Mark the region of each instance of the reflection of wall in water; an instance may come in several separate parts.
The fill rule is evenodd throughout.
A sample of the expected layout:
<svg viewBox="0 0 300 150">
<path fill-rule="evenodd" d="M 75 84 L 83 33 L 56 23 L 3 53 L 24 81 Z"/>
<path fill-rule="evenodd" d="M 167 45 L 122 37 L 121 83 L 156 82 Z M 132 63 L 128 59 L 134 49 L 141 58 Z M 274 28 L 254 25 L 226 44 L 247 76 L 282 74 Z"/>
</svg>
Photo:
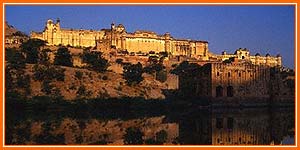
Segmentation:
<svg viewBox="0 0 300 150">
<path fill-rule="evenodd" d="M 273 111 L 271 117 L 271 128 L 272 138 L 274 142 L 274 144 L 280 144 L 280 141 L 281 143 L 283 137 L 286 136 L 290 129 L 294 129 L 295 125 L 295 120 L 294 109 L 286 108 L 276 108 L 276 111 Z"/>
<path fill-rule="evenodd" d="M 221 144 L 228 145 L 233 144 L 237 145 L 238 144 L 270 144 L 271 141 L 269 128 L 270 124 L 270 116 L 266 110 L 254 110 L 258 112 L 246 111 L 248 110 L 241 111 L 237 110 L 233 110 L 219 111 L 217 110 L 212 112 L 212 144 L 218 145 Z"/>
<path fill-rule="evenodd" d="M 292 120 L 293 116 L 293 111 L 289 110 L 284 112 L 276 110 L 277 111 L 270 111 L 267 109 L 255 109 L 239 110 L 234 109 L 230 110 L 213 110 L 212 115 L 212 144 L 217 145 L 223 144 L 228 145 L 234 144 L 235 145 L 239 144 L 246 145 L 251 144 L 268 145 L 271 143 L 279 144 L 283 137 L 288 134 L 288 129 L 293 128 L 293 124 L 294 124 Z"/>
<path fill-rule="evenodd" d="M 202 111 L 193 112 L 192 114 L 188 114 L 187 116 L 182 117 L 183 119 L 179 121 L 179 139 L 181 144 L 195 144 L 200 145 L 211 145 L 211 134 L 212 136 L 211 129 L 211 118 L 209 110 L 200 110 Z"/>
<path fill-rule="evenodd" d="M 272 143 L 279 144 L 282 139 L 289 134 L 288 130 L 294 128 L 294 110 L 291 108 L 278 108 L 274 109 L 266 108 L 256 108 L 238 109 L 214 108 L 211 110 L 207 109 L 203 110 L 192 111 L 180 117 L 179 122 L 179 139 L 181 144 L 204 145 L 269 145 Z"/>
</svg>

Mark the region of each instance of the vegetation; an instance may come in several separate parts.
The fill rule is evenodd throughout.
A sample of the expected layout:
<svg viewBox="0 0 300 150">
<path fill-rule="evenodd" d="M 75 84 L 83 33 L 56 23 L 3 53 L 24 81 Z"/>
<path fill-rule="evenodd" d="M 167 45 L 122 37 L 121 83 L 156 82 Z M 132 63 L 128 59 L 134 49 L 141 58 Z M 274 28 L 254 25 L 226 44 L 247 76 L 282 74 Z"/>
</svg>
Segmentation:
<svg viewBox="0 0 300 150">
<path fill-rule="evenodd" d="M 79 80 L 81 80 L 83 76 L 83 72 L 79 71 L 76 71 L 75 73 L 75 77 Z"/>
<path fill-rule="evenodd" d="M 168 57 L 168 53 L 166 52 L 159 52 L 159 55 L 162 57 Z"/>
<path fill-rule="evenodd" d="M 71 67 L 73 66 L 72 56 L 71 56 L 70 52 L 67 47 L 62 47 L 58 48 L 58 49 L 55 55 L 54 61 L 54 65 L 68 66 Z"/>
<path fill-rule="evenodd" d="M 15 36 L 28 37 L 26 34 L 20 31 L 18 31 L 14 33 L 11 35 Z"/>
<path fill-rule="evenodd" d="M 40 52 L 39 57 L 39 62 L 38 60 L 39 64 L 49 65 L 50 63 L 49 59 L 50 61 L 49 54 L 47 53 L 51 52 L 51 50 L 47 48 L 48 49 L 44 49 Z"/>
<path fill-rule="evenodd" d="M 192 76 L 198 74 L 201 70 L 202 67 L 199 65 L 195 63 L 190 63 L 186 61 L 181 62 L 175 69 L 174 69 L 170 71 L 170 73 L 178 75 L 183 74 L 187 74 Z"/>
<path fill-rule="evenodd" d="M 167 139 L 168 135 L 166 131 L 164 130 L 160 130 L 162 131 L 157 132 L 155 136 L 155 137 L 145 140 L 145 144 L 152 145 L 161 145 L 165 143 Z"/>
<path fill-rule="evenodd" d="M 6 60 L 8 64 L 7 67 L 10 67 L 10 69 L 23 69 L 25 68 L 25 64 L 26 62 L 25 57 L 22 52 L 19 51 L 14 48 L 5 48 L 6 54 L 5 60 Z"/>
<path fill-rule="evenodd" d="M 81 85 L 78 89 L 76 93 L 78 97 L 82 97 L 86 95 L 87 91 L 84 85 Z"/>
<path fill-rule="evenodd" d="M 33 67 L 34 71 L 34 75 L 33 73 L 34 80 L 41 81 L 42 83 L 42 87 L 41 91 L 48 95 L 52 95 L 55 97 L 60 97 L 61 95 L 59 89 L 54 86 L 51 82 L 54 80 L 59 81 L 64 81 L 65 77 L 65 69 L 61 68 L 60 66 L 46 65 L 41 65 L 37 64 Z"/>
<path fill-rule="evenodd" d="M 143 71 L 146 73 L 152 74 L 163 70 L 164 69 L 166 68 L 161 64 L 152 64 L 143 68 Z"/>
<path fill-rule="evenodd" d="M 161 82 L 165 82 L 167 79 L 167 72 L 164 68 L 164 70 L 159 70 L 161 71 L 156 72 L 156 80 L 160 81 Z"/>
<path fill-rule="evenodd" d="M 46 42 L 42 40 L 38 39 L 30 39 L 27 41 L 22 43 L 20 47 L 22 52 L 25 54 L 26 62 L 26 63 L 30 63 L 33 64 L 38 62 L 39 54 L 39 52 L 41 48 L 42 47 L 46 45 Z"/>
<path fill-rule="evenodd" d="M 42 83 L 42 87 L 41 91 L 48 95 L 50 95 L 51 94 L 54 87 L 55 86 L 51 85 L 51 81 L 49 80 L 44 80 Z"/>
<path fill-rule="evenodd" d="M 58 66 L 48 65 L 39 65 L 37 64 L 33 67 L 34 71 L 34 75 L 33 75 L 35 80 L 42 81 L 47 80 L 52 81 L 50 80 L 64 81 L 65 76 L 64 71 L 65 73 L 65 69 Z"/>
<path fill-rule="evenodd" d="M 128 145 L 143 144 L 143 138 L 144 134 L 140 131 L 140 129 L 132 127 L 128 127 L 130 128 L 127 128 L 125 132 L 126 132 L 124 136 L 124 144 Z"/>
<path fill-rule="evenodd" d="M 162 130 L 156 133 L 156 140 L 157 144 L 162 144 L 166 142 L 168 135 L 166 131 L 164 130 Z"/>
<path fill-rule="evenodd" d="M 140 63 L 136 63 L 138 64 L 131 64 L 124 66 L 123 71 L 123 76 L 126 81 L 127 84 L 130 85 L 136 84 L 140 83 L 143 79 L 142 75 L 143 71 L 142 64 Z"/>
<path fill-rule="evenodd" d="M 6 52 L 8 52 L 8 54 L 5 59 L 7 60 L 7 63 L 5 69 L 5 88 L 6 92 L 13 92 L 18 88 L 19 88 L 23 89 L 25 93 L 23 94 L 30 94 L 30 76 L 26 74 L 25 73 L 25 58 L 23 54 L 19 51 L 13 48 L 14 49 L 6 49 Z"/>
<path fill-rule="evenodd" d="M 34 140 L 38 143 L 37 144 L 65 144 L 65 139 L 64 134 L 59 134 L 55 135 L 52 133 L 51 132 L 53 131 L 53 127 L 51 126 L 51 122 L 47 122 L 42 125 L 42 133 L 37 136 L 36 135 L 36 140 Z"/>
<path fill-rule="evenodd" d="M 167 73 L 164 66 L 163 67 L 162 63 L 159 63 L 155 64 L 150 64 L 150 65 L 143 68 L 143 72 L 151 74 L 154 74 L 156 79 L 157 80 L 161 82 L 165 82 L 167 79 Z"/>
<path fill-rule="evenodd" d="M 102 57 L 102 53 L 100 52 L 93 51 L 91 52 L 85 51 L 82 57 L 83 62 L 87 63 L 88 64 L 88 68 L 89 68 L 93 70 L 99 72 L 105 72 L 109 66 L 108 60 L 106 60 L 106 59 Z"/>
<path fill-rule="evenodd" d="M 117 59 L 116 60 L 117 65 L 118 64 L 122 64 L 123 63 L 123 59 L 119 58 Z"/>
</svg>

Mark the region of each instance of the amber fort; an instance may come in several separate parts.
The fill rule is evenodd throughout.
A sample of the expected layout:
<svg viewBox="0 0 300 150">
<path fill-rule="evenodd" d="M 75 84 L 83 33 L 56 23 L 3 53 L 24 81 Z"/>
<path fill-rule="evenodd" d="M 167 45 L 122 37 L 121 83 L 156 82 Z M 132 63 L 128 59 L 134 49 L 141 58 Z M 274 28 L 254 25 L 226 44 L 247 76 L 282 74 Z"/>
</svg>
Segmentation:
<svg viewBox="0 0 300 150">
<path fill-rule="evenodd" d="M 262 56 L 259 54 L 251 55 L 248 49 L 237 49 L 232 55 L 224 51 L 220 55 L 211 53 L 209 50 L 208 42 L 203 40 L 180 39 L 172 37 L 171 33 L 166 32 L 164 35 L 160 35 L 152 31 L 138 30 L 132 33 L 126 31 L 126 28 L 121 24 L 116 25 L 112 23 L 109 29 L 93 30 L 61 28 L 61 23 L 58 18 L 55 23 L 52 19 L 46 20 L 45 29 L 41 32 L 31 32 L 31 38 L 37 38 L 46 41 L 50 45 L 58 45 L 78 47 L 92 47 L 103 52 L 108 52 L 113 49 L 122 50 L 126 50 L 130 53 L 146 53 L 153 51 L 157 53 L 162 52 L 167 52 L 171 57 L 182 56 L 199 61 L 223 61 L 232 58 L 237 58 L 240 60 L 246 60 L 251 62 L 256 65 L 281 66 L 282 62 L 280 55 L 273 57 L 268 54 Z"/>
<path fill-rule="evenodd" d="M 84 49 L 88 49 L 91 51 L 101 51 L 110 63 L 110 69 L 117 73 L 122 74 L 123 67 L 115 63 L 117 59 L 124 59 L 124 62 L 135 64 L 139 62 L 144 66 L 149 65 L 149 60 L 150 56 L 160 56 L 161 52 L 167 54 L 163 61 L 163 65 L 166 67 L 167 77 L 166 83 L 168 89 L 176 89 L 189 95 L 204 97 L 222 98 L 226 97 L 231 98 L 250 98 L 252 97 L 269 98 L 273 96 L 282 98 L 289 97 L 294 95 L 294 88 L 290 84 L 288 89 L 286 83 L 295 78 L 291 76 L 282 79 L 281 71 L 285 69 L 282 63 L 282 58 L 280 54 L 272 55 L 268 54 L 251 54 L 251 50 L 244 48 L 239 48 L 232 52 L 224 50 L 221 54 L 212 53 L 209 48 L 209 42 L 204 40 L 194 39 L 184 39 L 173 37 L 171 33 L 167 32 L 163 34 L 159 34 L 155 32 L 146 30 L 137 30 L 133 32 L 128 32 L 124 25 L 112 23 L 109 28 L 97 30 L 75 29 L 70 29 L 61 27 L 61 21 L 58 19 L 54 21 L 50 19 L 45 22 L 45 26 L 42 32 L 31 31 L 30 38 L 40 39 L 46 41 L 47 45 L 53 49 L 50 55 L 50 61 L 53 61 L 55 47 L 60 46 L 65 46 L 69 48 L 72 54 L 73 64 L 74 67 L 85 67 L 80 56 Z M 201 66 L 201 72 L 195 74 L 188 72 L 176 75 L 169 73 L 175 66 L 185 61 Z M 27 40 L 16 35 L 12 36 L 6 36 L 6 46 L 15 43 L 19 44 Z"/>
</svg>

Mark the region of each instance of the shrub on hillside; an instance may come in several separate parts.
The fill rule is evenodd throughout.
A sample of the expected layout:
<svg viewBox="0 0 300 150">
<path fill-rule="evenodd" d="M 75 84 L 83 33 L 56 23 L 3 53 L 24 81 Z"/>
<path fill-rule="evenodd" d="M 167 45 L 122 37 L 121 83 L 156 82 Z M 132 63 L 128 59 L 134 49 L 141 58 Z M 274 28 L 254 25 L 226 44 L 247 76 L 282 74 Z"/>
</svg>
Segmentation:
<svg viewBox="0 0 300 150">
<path fill-rule="evenodd" d="M 124 138 L 124 144 L 127 145 L 142 144 L 143 144 L 143 138 L 144 134 L 142 133 L 140 129 L 132 127 L 128 127 L 130 128 L 127 128 L 125 132 L 126 132 L 123 138 Z"/>
<path fill-rule="evenodd" d="M 47 48 L 48 49 L 43 49 L 39 54 L 39 61 L 37 61 L 41 64 L 47 65 L 50 64 L 50 60 L 49 62 L 50 58 L 48 54 L 50 51 L 51 53 L 51 50 Z"/>
<path fill-rule="evenodd" d="M 165 70 L 161 70 L 157 72 L 156 73 L 156 80 L 160 81 L 161 82 L 165 82 L 167 79 L 167 71 Z"/>
<path fill-rule="evenodd" d="M 140 83 L 143 79 L 142 75 L 143 71 L 142 64 L 140 63 L 136 63 L 138 64 L 132 64 L 124 66 L 123 72 L 123 76 L 126 81 L 127 84 L 130 85 L 136 84 Z"/>
<path fill-rule="evenodd" d="M 117 65 L 118 64 L 122 64 L 123 63 L 123 59 L 119 58 L 117 59 L 116 60 Z"/>
<path fill-rule="evenodd" d="M 58 66 L 54 66 L 50 65 L 49 66 L 45 65 L 35 65 L 34 68 L 34 79 L 39 81 L 50 80 L 64 81 L 65 76 L 64 71 L 65 73 L 65 69 Z"/>
<path fill-rule="evenodd" d="M 105 72 L 109 66 L 108 60 L 106 60 L 106 59 L 102 57 L 102 53 L 100 52 L 93 51 L 91 52 L 85 51 L 82 57 L 83 62 L 88 64 L 88 67 L 93 70 L 96 71 L 101 72 Z"/>
<path fill-rule="evenodd" d="M 5 49 L 6 53 L 5 59 L 7 62 L 7 66 L 5 66 L 11 68 L 9 69 L 13 69 L 20 70 L 25 68 L 25 66 L 26 62 L 25 57 L 22 52 L 19 51 L 14 48 L 7 48 Z"/>
<path fill-rule="evenodd" d="M 52 93 L 52 89 L 55 87 L 52 85 L 51 86 L 51 81 L 49 80 L 44 80 L 42 83 L 42 87 L 41 91 L 48 95 Z"/>
<path fill-rule="evenodd" d="M 54 63 L 54 65 L 69 66 L 69 67 L 73 66 L 72 56 L 71 56 L 70 52 L 67 47 L 60 47 L 55 54 Z"/>
<path fill-rule="evenodd" d="M 168 135 L 166 131 L 164 130 L 162 130 L 156 133 L 156 141 L 158 144 L 162 144 L 166 142 Z"/>
<path fill-rule="evenodd" d="M 82 79 L 83 75 L 84 74 L 80 71 L 76 71 L 75 73 L 75 77 L 80 80 Z"/>
<path fill-rule="evenodd" d="M 39 52 L 41 48 L 42 47 L 46 45 L 46 41 L 45 41 L 38 39 L 29 39 L 29 40 L 23 43 L 22 43 L 20 47 L 22 52 L 25 54 L 26 58 L 26 62 L 29 63 L 37 63 L 38 61 L 39 55 L 38 57 L 39 53 Z"/>
</svg>

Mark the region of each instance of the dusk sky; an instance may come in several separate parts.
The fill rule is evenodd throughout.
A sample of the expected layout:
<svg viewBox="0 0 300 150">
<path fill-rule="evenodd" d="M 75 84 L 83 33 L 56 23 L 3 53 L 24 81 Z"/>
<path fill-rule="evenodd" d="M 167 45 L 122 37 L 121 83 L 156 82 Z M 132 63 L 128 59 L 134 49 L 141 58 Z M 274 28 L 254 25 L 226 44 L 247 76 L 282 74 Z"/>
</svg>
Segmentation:
<svg viewBox="0 0 300 150">
<path fill-rule="evenodd" d="M 209 48 L 211 52 L 219 54 L 225 49 L 228 53 L 232 53 L 239 48 L 245 48 L 249 49 L 252 56 L 259 52 L 264 57 L 268 52 L 273 56 L 280 54 L 282 55 L 283 65 L 294 69 L 294 48 L 295 41 L 294 36 L 295 10 L 295 6 L 200 6 L 202 5 L 194 6 L 73 6 L 13 6 L 5 5 L 6 20 L 9 24 L 22 31 L 28 34 L 32 31 L 43 31 L 47 19 L 53 19 L 60 18 L 62 28 L 77 28 L 98 30 L 104 28 L 109 28 L 111 23 L 119 24 L 123 24 L 128 32 L 133 32 L 136 30 L 150 30 L 162 35 L 166 32 L 170 32 L 174 38 L 185 38 L 197 40 L 204 40 L 209 42 Z"/>
</svg>

